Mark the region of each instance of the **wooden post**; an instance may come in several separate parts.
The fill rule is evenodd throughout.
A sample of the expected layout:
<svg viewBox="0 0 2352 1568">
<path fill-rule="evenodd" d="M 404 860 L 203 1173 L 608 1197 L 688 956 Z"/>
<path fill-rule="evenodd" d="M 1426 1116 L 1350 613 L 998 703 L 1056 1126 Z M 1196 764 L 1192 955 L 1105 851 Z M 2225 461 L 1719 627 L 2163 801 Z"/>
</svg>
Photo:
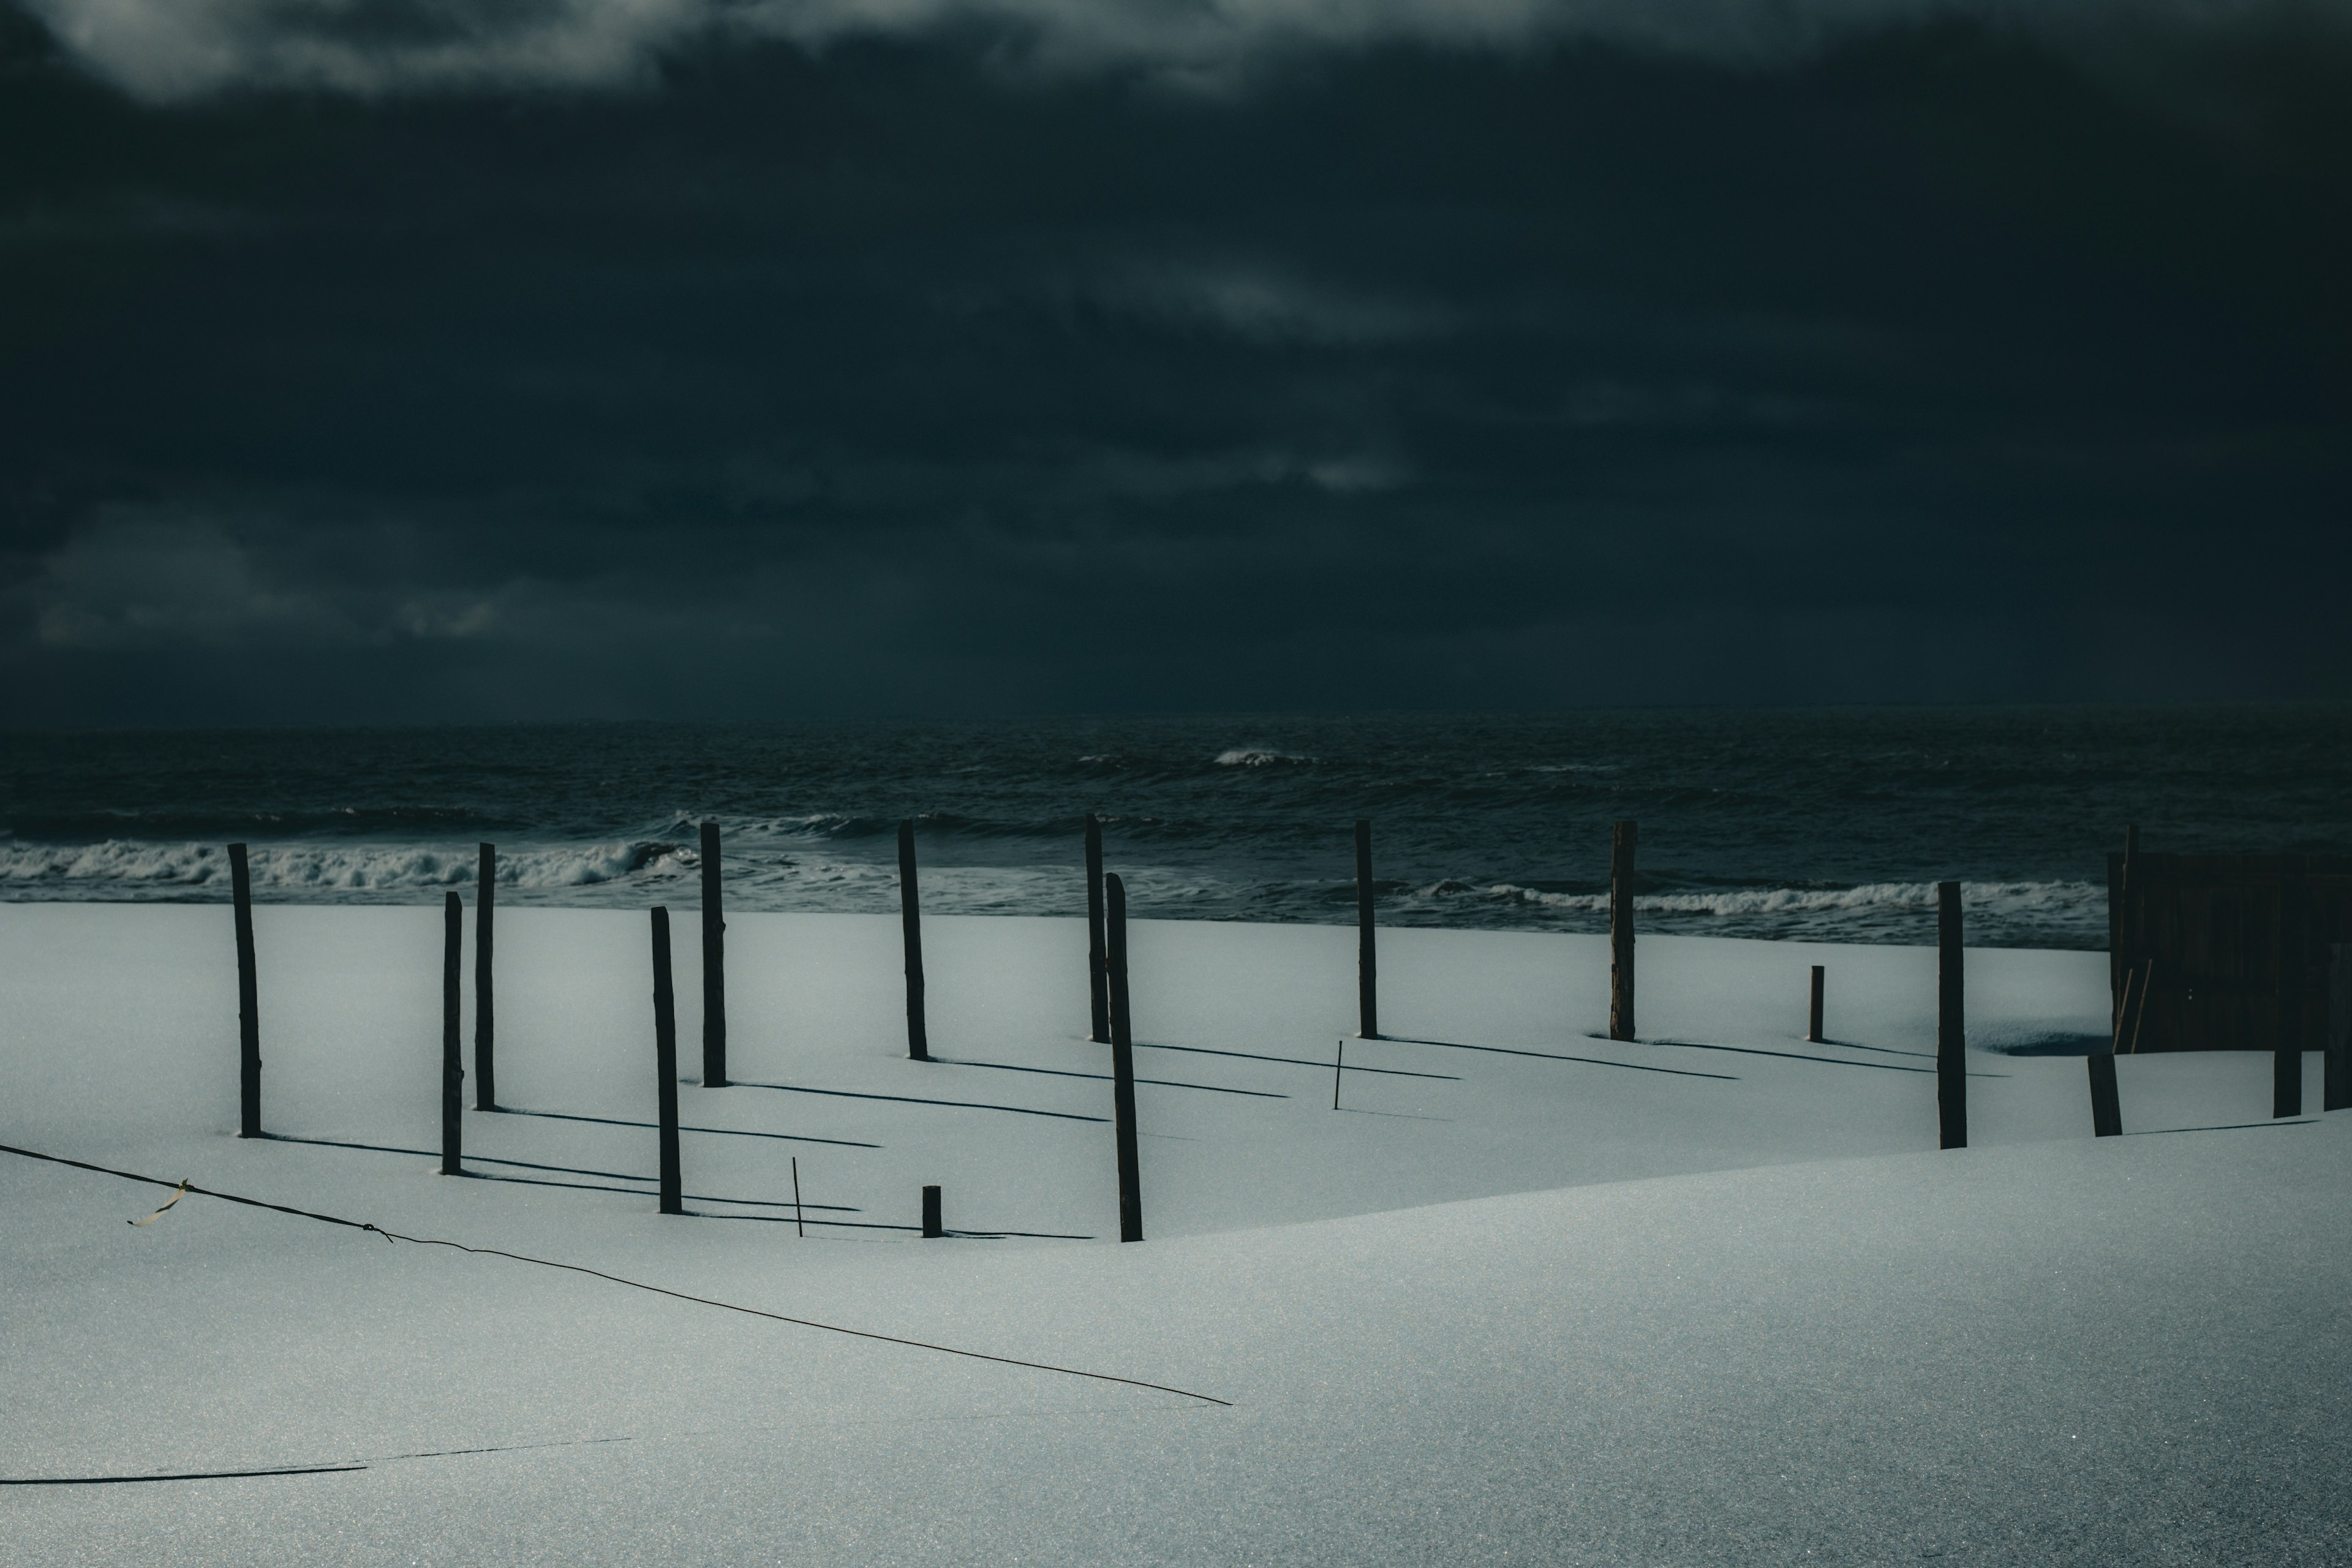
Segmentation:
<svg viewBox="0 0 2352 1568">
<path fill-rule="evenodd" d="M 1355 822 L 1355 839 L 1359 926 L 1359 973 L 1360 1037 L 1378 1039 L 1375 932 L 1375 901 L 1371 861 L 1371 823 L 1366 818 Z"/>
<path fill-rule="evenodd" d="M 2273 1118 L 2298 1117 L 2302 1112 L 2302 1060 L 2305 1032 L 2304 1000 L 2306 973 L 2305 900 L 2301 878 L 2292 859 L 2282 870 L 2278 899 L 2277 945 L 2274 987 Z"/>
<path fill-rule="evenodd" d="M 463 905 L 459 895 L 453 890 L 445 894 L 445 944 L 442 1070 L 442 1149 L 440 1174 L 462 1175 L 462 1117 L 461 990 L 463 932 Z"/>
<path fill-rule="evenodd" d="M 2138 831 L 2136 825 L 2126 825 L 2124 852 L 2119 858 L 2110 856 L 2109 882 L 2111 997 L 2116 1029 L 2120 1029 L 2123 1014 L 2123 996 L 2129 981 L 2135 957 L 2128 930 L 2130 895 L 2138 846 Z"/>
<path fill-rule="evenodd" d="M 724 971 L 724 934 L 719 827 L 716 821 L 705 820 L 699 825 L 702 898 L 703 1079 L 705 1088 L 727 1087 L 727 1025 Z"/>
<path fill-rule="evenodd" d="M 908 1057 L 917 1060 L 928 1060 L 919 905 L 913 822 L 903 819 L 898 827 L 898 854 L 901 882 Z"/>
<path fill-rule="evenodd" d="M 1814 965 L 1811 967 L 1809 1024 L 1806 1040 L 1810 1043 L 1826 1043 L 1823 1031 L 1824 1018 L 1825 966 Z"/>
<path fill-rule="evenodd" d="M 1965 1064 L 1965 1025 L 1961 885 L 1958 880 L 1939 883 L 1938 1006 L 1937 1075 L 1940 1148 L 1963 1149 L 1968 1143 Z"/>
<path fill-rule="evenodd" d="M 1108 994 L 1108 991 L 1102 854 L 1101 818 L 1089 812 L 1085 816 L 1084 845 L 1088 932 L 1091 1040 L 1096 1043 L 1110 1042 Z"/>
<path fill-rule="evenodd" d="M 652 910 L 652 932 L 659 1139 L 659 1214 L 683 1215 L 679 1152 L 676 1026 L 668 916 L 665 906 Z"/>
<path fill-rule="evenodd" d="M 941 1188 L 937 1184 L 923 1186 L 921 1190 L 921 1235 L 924 1239 L 942 1238 L 944 1235 L 941 1212 Z"/>
<path fill-rule="evenodd" d="M 2145 1010 L 2146 997 L 2142 977 L 2135 973 L 2126 973 L 2122 998 L 2116 1013 L 2108 1052 L 2092 1052 L 2086 1057 L 2095 1137 L 2116 1136 L 2121 1133 L 2119 1102 L 2115 1057 L 2125 1047 L 2128 1026 L 2136 1033 L 2134 1005 L 2136 997 L 2140 1010 Z"/>
<path fill-rule="evenodd" d="M 1344 1036 L 1338 1041 L 1338 1050 L 1335 1057 L 1334 1085 L 1332 1107 L 1335 1111 L 1340 1108 L 1340 1096 L 1341 1076 L 1344 1067 Z"/>
<path fill-rule="evenodd" d="M 260 1111 L 260 1060 L 258 1038 L 257 980 L 247 844 L 235 842 L 227 847 L 232 874 L 235 934 L 238 971 L 240 1064 L 240 1137 L 263 1138 Z"/>
<path fill-rule="evenodd" d="M 1143 1241 L 1126 941 L 1126 903 L 1122 879 L 1112 873 L 1105 878 L 1107 900 L 1107 975 L 1108 986 L 1113 1054 L 1116 1141 L 1122 1243 Z"/>
<path fill-rule="evenodd" d="M 1610 1039 L 1628 1041 L 1635 1039 L 1634 976 L 1633 879 L 1638 824 L 1630 820 L 1618 821 L 1613 827 L 1610 895 L 1611 970 Z"/>
<path fill-rule="evenodd" d="M 493 919 L 496 876 L 496 850 L 493 843 L 479 844 L 475 954 L 476 1025 L 475 1037 L 476 1110 L 490 1112 L 497 1110 L 494 1044 Z"/>
<path fill-rule="evenodd" d="M 791 1156 L 791 1165 L 795 1213 L 796 1235 L 802 1238 L 805 1237 L 804 1216 L 802 1203 L 801 1188 L 797 1167 L 797 1156 Z"/>
<path fill-rule="evenodd" d="M 2323 1097 L 2324 1112 L 2352 1108 L 2352 944 L 2337 943 L 2331 946 L 2330 996 Z"/>
</svg>

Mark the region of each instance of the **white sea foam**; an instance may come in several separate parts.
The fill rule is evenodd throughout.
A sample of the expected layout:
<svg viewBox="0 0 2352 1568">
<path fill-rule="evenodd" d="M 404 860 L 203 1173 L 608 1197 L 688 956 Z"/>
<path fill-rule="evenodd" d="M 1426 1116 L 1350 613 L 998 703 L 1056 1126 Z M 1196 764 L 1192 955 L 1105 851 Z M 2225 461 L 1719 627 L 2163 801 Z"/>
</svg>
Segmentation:
<svg viewBox="0 0 2352 1568">
<path fill-rule="evenodd" d="M 1318 760 L 1314 757 L 1260 748 L 1235 748 L 1226 750 L 1213 759 L 1214 765 L 1255 767 L 1311 764 Z"/>
<path fill-rule="evenodd" d="M 225 889 L 229 879 L 228 857 L 219 844 L 110 841 L 81 846 L 9 845 L 0 850 L 0 883 L 23 889 L 29 884 L 124 883 L 152 892 L 173 888 Z M 477 851 L 470 846 L 445 849 L 418 847 L 307 846 L 256 846 L 247 857 L 251 879 L 257 889 L 356 891 L 471 885 L 478 873 Z M 585 887 L 630 876 L 682 871 L 696 864 L 692 852 L 671 845 L 616 842 L 563 848 L 501 850 L 497 862 L 499 885 L 524 888 Z"/>
<path fill-rule="evenodd" d="M 1638 895 L 1633 901 L 1637 912 L 1734 917 L 1806 914 L 1873 910 L 1932 910 L 1938 902 L 1937 883 L 1869 883 L 1843 889 L 1749 889 Z M 1962 884 L 1963 908 L 2008 916 L 2040 914 L 2077 916 L 2105 902 L 2105 886 L 2078 882 L 2000 882 Z M 1424 897 L 1445 897 L 1469 891 L 1567 910 L 1604 912 L 1610 904 L 1607 893 L 1557 893 L 1504 882 L 1480 889 L 1450 880 L 1420 890 Z"/>
</svg>

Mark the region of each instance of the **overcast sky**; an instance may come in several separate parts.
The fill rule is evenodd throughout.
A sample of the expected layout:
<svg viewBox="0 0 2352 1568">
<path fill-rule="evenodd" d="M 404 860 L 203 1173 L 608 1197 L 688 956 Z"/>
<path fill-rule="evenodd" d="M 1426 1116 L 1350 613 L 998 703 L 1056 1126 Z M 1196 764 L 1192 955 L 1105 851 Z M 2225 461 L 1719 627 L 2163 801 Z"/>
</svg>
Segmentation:
<svg viewBox="0 0 2352 1568">
<path fill-rule="evenodd" d="M 1405 708 L 2352 695 L 2352 4 L 2053 0 L 15 0 L 0 4 L 0 721 L 28 723 Z"/>
</svg>

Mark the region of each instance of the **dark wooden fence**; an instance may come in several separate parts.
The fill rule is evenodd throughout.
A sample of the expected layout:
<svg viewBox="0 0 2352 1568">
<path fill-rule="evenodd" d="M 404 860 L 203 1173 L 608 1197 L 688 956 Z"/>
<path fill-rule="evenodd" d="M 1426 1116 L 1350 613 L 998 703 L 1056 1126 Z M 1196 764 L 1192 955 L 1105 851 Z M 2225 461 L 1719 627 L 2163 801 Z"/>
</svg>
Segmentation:
<svg viewBox="0 0 2352 1568">
<path fill-rule="evenodd" d="M 2125 978 L 2137 970 L 2146 973 L 2144 1010 L 2121 1047 L 2127 1051 L 2232 1050 L 2301 1051 L 2326 1047 L 2331 947 L 2352 940 L 2352 858 L 2312 856 L 2212 856 L 2144 853 L 2136 849 L 2109 857 L 2111 994 L 2120 1015 Z"/>
</svg>

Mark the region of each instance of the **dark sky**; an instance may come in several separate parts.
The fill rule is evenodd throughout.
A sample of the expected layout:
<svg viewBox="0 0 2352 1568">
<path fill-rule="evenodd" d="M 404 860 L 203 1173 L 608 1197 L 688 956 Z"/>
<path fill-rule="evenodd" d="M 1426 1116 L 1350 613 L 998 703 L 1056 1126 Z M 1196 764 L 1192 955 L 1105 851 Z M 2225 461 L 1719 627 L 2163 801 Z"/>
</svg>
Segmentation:
<svg viewBox="0 0 2352 1568">
<path fill-rule="evenodd" d="M 2352 686 L 2352 5 L 1981 0 L 0 0 L 0 721 L 78 723 L 2346 696 Z"/>
</svg>

